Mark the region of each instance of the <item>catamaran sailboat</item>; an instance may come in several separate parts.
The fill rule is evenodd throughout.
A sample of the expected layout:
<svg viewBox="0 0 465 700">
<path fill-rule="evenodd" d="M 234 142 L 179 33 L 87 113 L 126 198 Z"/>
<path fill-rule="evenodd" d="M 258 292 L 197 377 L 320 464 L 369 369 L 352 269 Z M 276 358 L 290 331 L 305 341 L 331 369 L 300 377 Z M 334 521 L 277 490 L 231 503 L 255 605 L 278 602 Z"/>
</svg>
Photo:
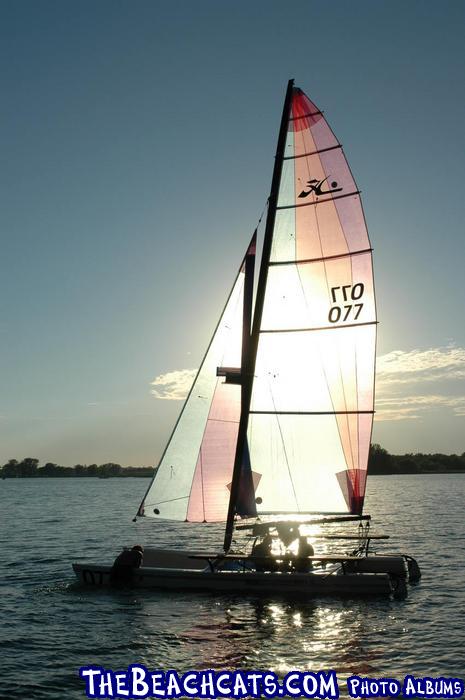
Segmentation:
<svg viewBox="0 0 465 700">
<path fill-rule="evenodd" d="M 415 560 L 401 555 L 376 556 L 369 551 L 371 541 L 388 537 L 370 531 L 370 516 L 363 513 L 368 458 L 374 410 L 376 313 L 371 250 L 359 192 L 341 147 L 320 109 L 290 80 L 286 92 L 269 199 L 257 287 L 254 299 L 254 275 L 257 240 L 254 232 L 214 334 L 151 483 L 137 513 L 137 517 L 190 522 L 226 522 L 223 549 L 215 552 L 145 549 L 142 567 L 133 570 L 132 584 L 144 587 L 314 594 L 378 594 L 405 593 L 405 582 L 420 577 Z M 83 583 L 104 584 L 109 582 L 111 566 L 73 564 L 77 576 Z M 271 549 L 266 557 L 232 541 L 243 533 L 257 544 L 266 537 Z M 300 536 L 320 547 L 320 553 L 306 554 L 303 567 L 294 545 Z M 341 534 L 340 525 L 356 521 L 356 534 Z M 328 550 L 327 544 L 337 540 L 346 548 L 342 551 Z"/>
</svg>

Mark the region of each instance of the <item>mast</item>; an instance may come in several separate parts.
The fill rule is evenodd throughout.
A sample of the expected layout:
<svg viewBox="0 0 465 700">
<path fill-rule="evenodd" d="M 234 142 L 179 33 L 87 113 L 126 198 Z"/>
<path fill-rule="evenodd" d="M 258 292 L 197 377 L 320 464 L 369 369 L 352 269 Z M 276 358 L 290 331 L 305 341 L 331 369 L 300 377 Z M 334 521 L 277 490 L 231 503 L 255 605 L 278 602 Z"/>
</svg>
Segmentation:
<svg viewBox="0 0 465 700">
<path fill-rule="evenodd" d="M 224 539 L 224 552 L 230 550 L 234 526 L 234 517 L 239 490 L 244 452 L 246 444 L 248 423 L 254 372 L 265 293 L 275 220 L 277 203 L 282 170 L 294 80 L 290 79 L 288 83 L 283 109 L 271 185 L 260 269 L 252 328 L 247 350 L 243 347 L 241 373 L 241 411 L 236 448 L 228 511 Z M 244 325 L 248 322 L 244 314 Z M 243 339 L 247 335 L 244 328 Z M 245 307 L 245 293 L 244 295 L 244 311 Z"/>
</svg>

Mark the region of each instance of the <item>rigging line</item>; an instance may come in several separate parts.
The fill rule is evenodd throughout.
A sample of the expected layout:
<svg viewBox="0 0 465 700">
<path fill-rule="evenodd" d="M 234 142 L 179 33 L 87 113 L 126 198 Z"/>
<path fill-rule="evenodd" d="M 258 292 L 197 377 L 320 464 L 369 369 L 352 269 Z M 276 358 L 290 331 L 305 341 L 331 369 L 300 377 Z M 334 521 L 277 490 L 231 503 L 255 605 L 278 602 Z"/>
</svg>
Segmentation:
<svg viewBox="0 0 465 700">
<path fill-rule="evenodd" d="M 291 471 L 287 454 L 286 446 L 283 434 L 278 412 L 276 410 L 276 406 L 273 393 L 271 386 L 270 380 L 268 384 L 273 405 L 274 409 L 274 414 L 276 418 L 277 423 L 280 435 L 285 458 L 290 481 L 294 495 L 295 501 L 298 510 L 299 512 L 299 505 L 294 483 Z"/>
</svg>

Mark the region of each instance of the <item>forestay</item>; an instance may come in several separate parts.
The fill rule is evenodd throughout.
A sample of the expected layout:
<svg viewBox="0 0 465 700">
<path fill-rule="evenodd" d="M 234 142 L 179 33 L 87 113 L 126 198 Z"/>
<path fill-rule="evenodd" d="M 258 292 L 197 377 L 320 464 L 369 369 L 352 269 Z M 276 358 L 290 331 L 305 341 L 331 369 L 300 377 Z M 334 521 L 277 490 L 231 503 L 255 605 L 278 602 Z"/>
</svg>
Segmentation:
<svg viewBox="0 0 465 700">
<path fill-rule="evenodd" d="M 261 476 L 256 491 L 258 512 L 309 512 L 362 513 L 367 464 L 373 417 L 376 317 L 370 245 L 358 190 L 340 145 L 322 114 L 300 89 L 294 88 L 277 206 L 260 329 L 249 418 L 248 437 L 252 470 Z"/>
</svg>

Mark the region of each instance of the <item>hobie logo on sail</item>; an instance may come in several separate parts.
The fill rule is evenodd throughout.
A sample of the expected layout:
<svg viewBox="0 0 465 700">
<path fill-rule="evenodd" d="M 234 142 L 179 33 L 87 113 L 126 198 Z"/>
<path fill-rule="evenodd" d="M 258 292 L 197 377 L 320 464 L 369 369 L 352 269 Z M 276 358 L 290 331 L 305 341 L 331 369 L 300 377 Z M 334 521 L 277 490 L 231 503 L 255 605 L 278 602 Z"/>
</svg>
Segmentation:
<svg viewBox="0 0 465 700">
<path fill-rule="evenodd" d="M 322 190 L 322 187 L 329 178 L 328 176 L 322 180 L 318 180 L 314 178 L 307 181 L 307 187 L 309 187 L 308 191 L 304 190 L 297 196 L 300 198 L 304 198 L 313 192 L 318 196 L 329 194 L 336 192 L 342 191 L 342 187 L 337 187 L 338 183 L 336 181 L 332 181 L 330 184 L 331 189 L 326 190 Z"/>
</svg>

